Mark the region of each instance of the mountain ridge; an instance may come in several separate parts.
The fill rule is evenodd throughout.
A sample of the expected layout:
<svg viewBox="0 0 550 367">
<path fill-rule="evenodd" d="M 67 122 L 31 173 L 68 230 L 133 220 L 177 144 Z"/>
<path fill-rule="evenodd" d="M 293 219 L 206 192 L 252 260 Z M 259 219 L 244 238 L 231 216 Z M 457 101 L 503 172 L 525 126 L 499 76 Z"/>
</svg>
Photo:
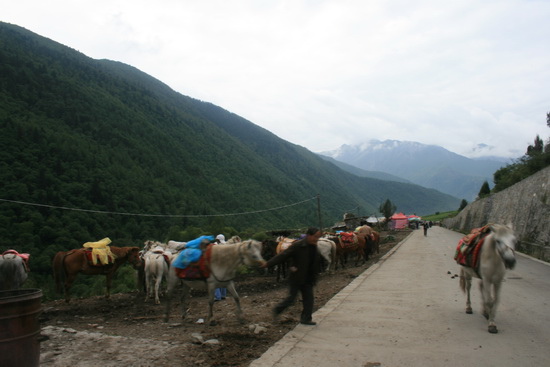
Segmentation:
<svg viewBox="0 0 550 367">
<path fill-rule="evenodd" d="M 397 176 L 424 187 L 433 188 L 458 198 L 463 198 L 469 201 L 474 200 L 484 181 L 493 182 L 493 175 L 496 170 L 505 165 L 505 161 L 500 161 L 476 158 L 471 159 L 449 151 L 442 147 L 435 145 L 428 145 L 416 142 L 391 140 L 379 141 L 381 140 L 372 139 L 367 142 L 355 145 L 342 145 L 339 149 L 318 153 L 367 171 L 379 171 Z"/>
</svg>

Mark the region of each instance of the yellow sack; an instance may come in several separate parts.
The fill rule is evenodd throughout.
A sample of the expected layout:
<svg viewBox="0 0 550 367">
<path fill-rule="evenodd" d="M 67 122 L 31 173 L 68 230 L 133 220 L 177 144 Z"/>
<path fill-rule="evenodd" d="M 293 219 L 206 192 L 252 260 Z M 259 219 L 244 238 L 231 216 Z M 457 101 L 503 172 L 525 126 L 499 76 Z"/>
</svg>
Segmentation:
<svg viewBox="0 0 550 367">
<path fill-rule="evenodd" d="M 100 263 L 104 265 L 109 264 L 109 256 L 114 260 L 116 257 L 111 251 L 108 245 L 113 242 L 108 237 L 96 242 L 86 242 L 83 247 L 92 249 L 92 261 L 95 266 L 99 258 Z"/>
<path fill-rule="evenodd" d="M 90 248 L 104 248 L 112 242 L 108 237 L 96 242 L 86 242 L 83 246 L 83 247 Z"/>
</svg>

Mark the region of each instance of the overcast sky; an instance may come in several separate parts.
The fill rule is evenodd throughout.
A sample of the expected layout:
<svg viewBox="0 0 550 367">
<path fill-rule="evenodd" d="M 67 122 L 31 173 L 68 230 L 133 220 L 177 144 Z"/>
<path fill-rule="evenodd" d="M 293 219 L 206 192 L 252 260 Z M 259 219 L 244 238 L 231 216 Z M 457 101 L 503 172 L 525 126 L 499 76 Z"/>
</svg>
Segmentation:
<svg viewBox="0 0 550 367">
<path fill-rule="evenodd" d="M 537 134 L 545 141 L 550 134 L 545 115 L 550 109 L 550 1 L 546 0 L 367 0 L 159 0 L 155 1 L 129 0 L 0 0 L 0 20 L 20 26 L 77 50 L 95 59 L 111 59 L 131 65 L 157 78 L 182 94 L 218 105 L 263 127 L 284 139 L 317 152 L 336 149 L 343 144 L 360 144 L 372 139 L 393 139 L 440 145 L 451 151 L 471 157 L 481 154 L 473 149 L 480 143 L 492 148 L 482 154 L 517 157 L 522 156 Z"/>
</svg>

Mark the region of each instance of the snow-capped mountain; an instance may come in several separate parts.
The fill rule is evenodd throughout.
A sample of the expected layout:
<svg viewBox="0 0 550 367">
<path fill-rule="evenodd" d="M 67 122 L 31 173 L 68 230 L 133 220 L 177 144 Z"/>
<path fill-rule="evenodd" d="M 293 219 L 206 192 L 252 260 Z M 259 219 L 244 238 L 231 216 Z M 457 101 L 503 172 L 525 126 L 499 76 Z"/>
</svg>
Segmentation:
<svg viewBox="0 0 550 367">
<path fill-rule="evenodd" d="M 362 144 L 356 145 L 343 145 L 337 150 L 322 152 L 320 154 L 368 171 L 379 171 L 403 178 L 416 184 L 429 188 L 433 188 L 461 199 L 471 201 L 475 199 L 484 181 L 488 181 L 492 186 L 494 172 L 507 163 L 503 160 L 478 158 L 472 159 L 462 156 L 435 145 L 427 145 L 416 142 L 391 140 L 382 141 L 376 140 L 371 140 Z"/>
</svg>

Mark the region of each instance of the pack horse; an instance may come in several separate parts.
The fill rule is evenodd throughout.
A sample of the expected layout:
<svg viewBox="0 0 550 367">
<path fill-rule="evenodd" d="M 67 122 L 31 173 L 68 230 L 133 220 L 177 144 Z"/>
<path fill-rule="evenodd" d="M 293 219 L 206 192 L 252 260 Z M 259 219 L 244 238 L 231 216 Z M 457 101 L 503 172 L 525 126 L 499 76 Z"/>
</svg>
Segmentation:
<svg viewBox="0 0 550 367">
<path fill-rule="evenodd" d="M 261 254 L 262 248 L 262 243 L 254 240 L 247 240 L 242 242 L 219 245 L 212 244 L 208 245 L 199 261 L 201 269 L 200 274 L 195 274 L 191 278 L 191 272 L 185 273 L 190 276 L 183 276 L 177 267 L 177 260 L 173 260 L 170 266 L 167 279 L 167 296 L 165 316 L 165 321 L 168 322 L 170 316 L 171 302 L 176 286 L 181 283 L 184 289 L 181 296 L 182 312 L 182 319 L 186 316 L 188 306 L 187 303 L 188 296 L 191 288 L 195 289 L 208 288 L 208 315 L 205 323 L 213 325 L 212 321 L 215 289 L 219 287 L 226 287 L 232 296 L 236 304 L 237 310 L 237 317 L 241 323 L 243 320 L 239 296 L 235 288 L 234 280 L 237 274 L 237 270 L 240 265 L 252 266 L 258 266 L 262 264 L 264 260 Z"/>
<path fill-rule="evenodd" d="M 64 293 L 66 302 L 70 302 L 70 296 L 69 291 L 74 281 L 79 273 L 87 275 L 106 275 L 106 298 L 110 297 L 111 282 L 114 275 L 120 266 L 127 262 L 137 269 L 141 266 L 141 259 L 139 255 L 140 247 L 121 247 L 111 246 L 110 249 L 115 258 L 105 264 L 98 262 L 94 264 L 90 260 L 87 254 L 87 248 L 75 249 L 68 251 L 60 251 L 55 255 L 52 263 L 54 279 L 56 284 L 56 290 L 60 293 Z"/>
<path fill-rule="evenodd" d="M 474 230 L 460 240 L 455 253 L 455 259 L 460 266 L 460 287 L 467 297 L 466 304 L 466 313 L 471 314 L 472 312 L 470 293 L 472 278 L 479 278 L 482 298 L 482 313 L 488 321 L 488 332 L 497 334 L 498 330 L 495 321 L 496 311 L 500 298 L 501 285 L 507 269 L 513 269 L 516 263 L 515 248 L 517 240 L 511 227 L 498 224 L 490 224 Z"/>
</svg>

